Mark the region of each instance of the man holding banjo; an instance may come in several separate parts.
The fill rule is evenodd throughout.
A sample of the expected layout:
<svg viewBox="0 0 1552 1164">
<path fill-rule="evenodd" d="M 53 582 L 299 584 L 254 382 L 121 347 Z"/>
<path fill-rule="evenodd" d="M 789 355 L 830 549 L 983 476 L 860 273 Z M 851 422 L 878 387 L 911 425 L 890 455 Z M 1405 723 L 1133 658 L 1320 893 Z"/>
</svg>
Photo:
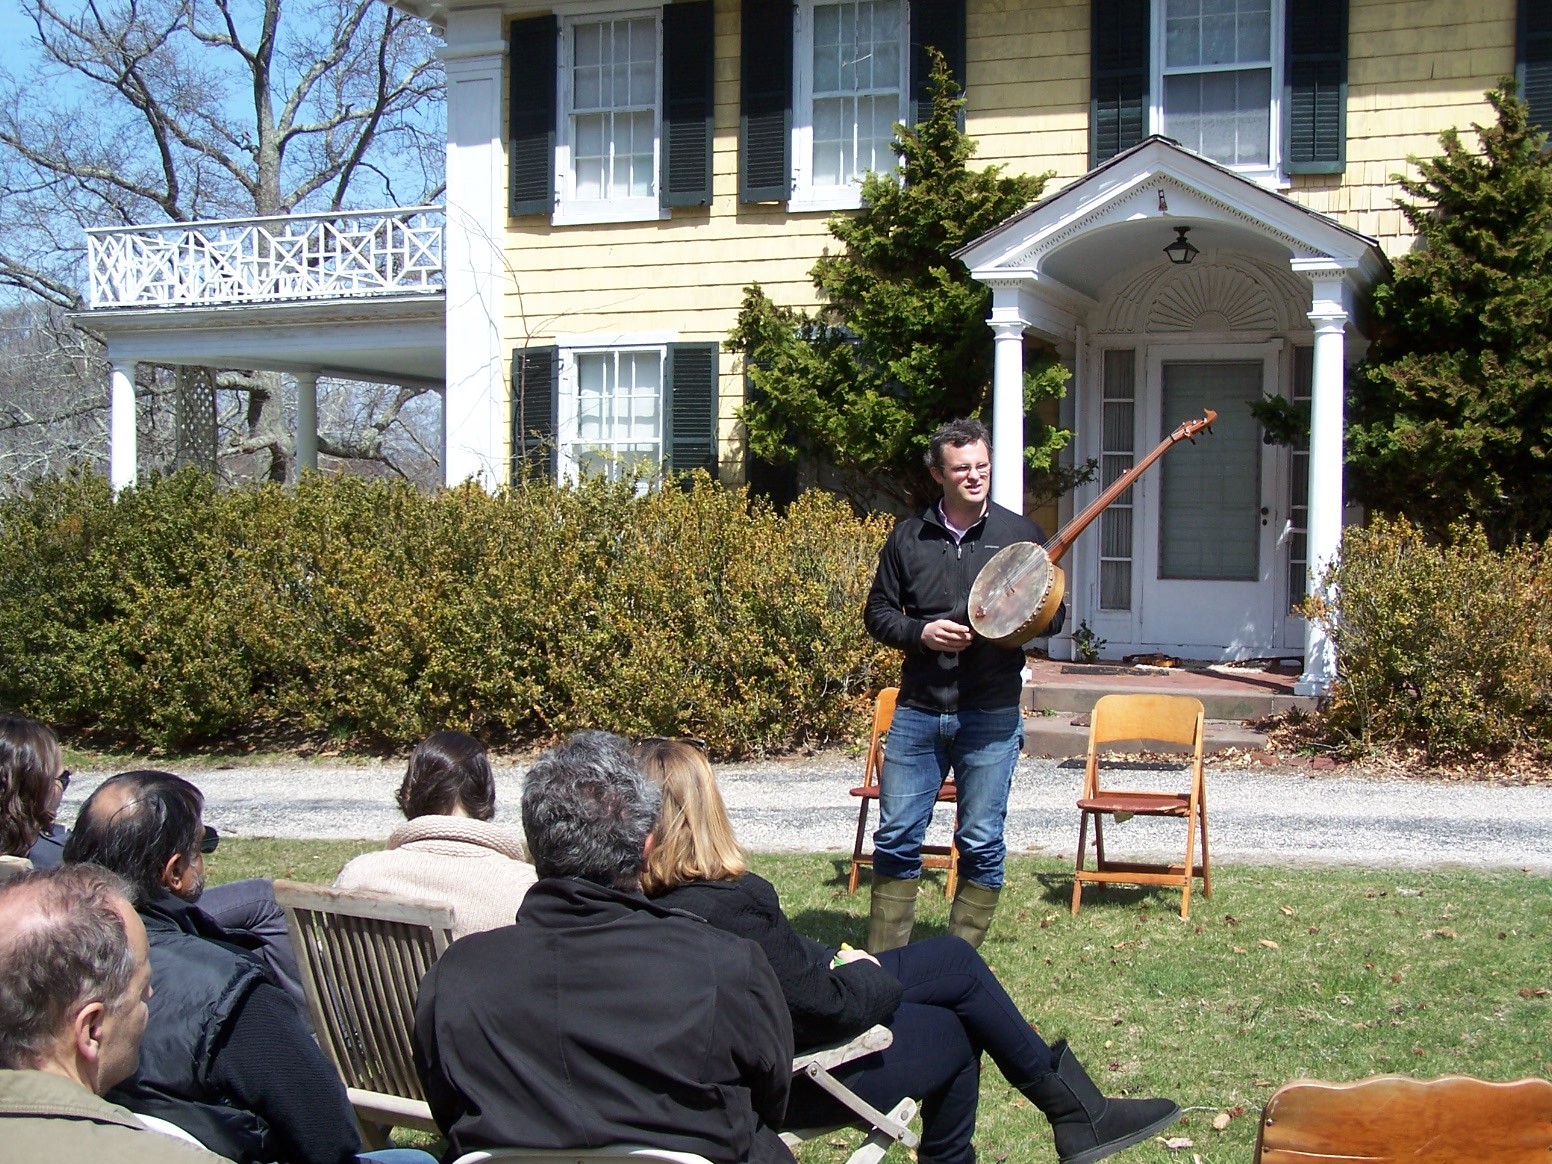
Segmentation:
<svg viewBox="0 0 1552 1164">
<path fill-rule="evenodd" d="M 949 932 L 979 946 L 990 924 L 1004 879 L 1004 824 L 1012 776 L 1022 743 L 1022 651 L 1018 645 L 998 645 L 971 630 L 971 587 L 990 558 L 1012 543 L 1044 543 L 1045 535 L 1036 523 L 989 500 L 991 435 L 979 420 L 956 420 L 939 428 L 931 438 L 927 460 L 930 473 L 943 492 L 940 502 L 897 525 L 883 546 L 863 617 L 872 637 L 905 651 L 899 699 L 886 744 L 874 854 L 868 950 L 876 952 L 904 945 L 910 941 L 921 870 L 921 850 L 938 791 L 952 769 L 956 779 L 958 816 L 954 839 L 959 852 L 959 884 L 950 912 Z M 1058 609 L 1049 629 L 1058 630 L 1066 614 Z"/>
</svg>

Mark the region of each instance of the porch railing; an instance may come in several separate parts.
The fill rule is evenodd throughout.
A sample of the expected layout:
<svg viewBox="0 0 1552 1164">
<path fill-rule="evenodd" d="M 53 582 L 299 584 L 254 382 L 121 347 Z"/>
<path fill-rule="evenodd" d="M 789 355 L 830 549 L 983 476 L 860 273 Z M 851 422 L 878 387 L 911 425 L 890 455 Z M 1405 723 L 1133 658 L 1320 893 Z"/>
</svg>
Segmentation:
<svg viewBox="0 0 1552 1164">
<path fill-rule="evenodd" d="M 443 208 L 434 205 L 353 212 L 329 212 L 87 230 L 91 308 L 186 306 L 316 300 L 441 292 L 443 285 Z"/>
</svg>

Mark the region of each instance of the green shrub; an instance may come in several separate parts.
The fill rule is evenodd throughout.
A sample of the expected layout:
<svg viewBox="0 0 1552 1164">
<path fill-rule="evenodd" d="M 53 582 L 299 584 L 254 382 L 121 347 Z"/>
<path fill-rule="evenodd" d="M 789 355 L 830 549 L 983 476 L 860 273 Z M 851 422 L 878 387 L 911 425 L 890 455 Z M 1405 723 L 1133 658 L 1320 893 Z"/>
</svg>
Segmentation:
<svg viewBox="0 0 1552 1164">
<path fill-rule="evenodd" d="M 494 497 L 473 486 L 424 495 L 404 485 L 311 475 L 298 486 L 217 491 L 207 479 L 189 472 L 151 480 L 114 498 L 103 480 L 85 475 L 45 482 L 0 506 L 0 701 L 55 723 L 122 744 L 174 749 L 223 739 L 243 730 L 284 728 L 376 746 L 403 746 L 442 726 L 468 728 L 491 740 L 540 742 L 588 725 L 634 734 L 697 735 L 725 755 L 781 750 L 855 737 L 868 701 L 896 660 L 864 635 L 859 612 L 885 526 L 815 492 L 784 513 L 700 477 L 681 487 L 640 491 L 634 482 L 554 486 L 530 481 Z"/>
<path fill-rule="evenodd" d="M 1356 752 L 1394 743 L 1418 747 L 1433 761 L 1503 753 L 1519 745 L 1552 750 L 1552 542 L 1493 552 L 1481 527 L 1455 527 L 1447 544 L 1436 544 L 1405 520 L 1377 519 L 1367 527 L 1348 529 L 1331 580 L 1337 589 L 1335 612 L 1316 610 L 1337 644 L 1340 678 L 1323 718 L 1340 740 Z"/>
</svg>

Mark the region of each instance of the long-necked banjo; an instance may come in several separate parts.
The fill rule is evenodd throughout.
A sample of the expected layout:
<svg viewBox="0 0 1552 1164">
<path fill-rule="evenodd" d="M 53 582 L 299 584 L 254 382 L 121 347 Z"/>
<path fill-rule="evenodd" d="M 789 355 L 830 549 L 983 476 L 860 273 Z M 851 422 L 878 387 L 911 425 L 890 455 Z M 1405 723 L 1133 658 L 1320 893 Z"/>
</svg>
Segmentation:
<svg viewBox="0 0 1552 1164">
<path fill-rule="evenodd" d="M 1204 418 L 1183 422 L 1144 458 L 1109 486 L 1104 492 L 1043 547 L 1033 542 L 1012 543 L 995 554 L 979 574 L 969 593 L 969 615 L 972 628 L 980 636 L 1000 646 L 1017 646 L 1043 633 L 1059 609 L 1065 593 L 1065 574 L 1057 565 L 1079 535 L 1149 467 L 1179 441 L 1193 439 L 1216 420 L 1217 412 L 1204 408 Z"/>
</svg>

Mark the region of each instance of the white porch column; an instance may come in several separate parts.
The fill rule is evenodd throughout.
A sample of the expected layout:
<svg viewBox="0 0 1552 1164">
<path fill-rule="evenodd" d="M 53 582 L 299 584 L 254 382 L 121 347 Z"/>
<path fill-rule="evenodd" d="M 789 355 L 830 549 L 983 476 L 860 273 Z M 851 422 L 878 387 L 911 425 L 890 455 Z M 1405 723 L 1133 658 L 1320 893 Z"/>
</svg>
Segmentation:
<svg viewBox="0 0 1552 1164">
<path fill-rule="evenodd" d="M 137 479 L 137 431 L 135 387 L 136 363 L 132 361 L 115 361 L 110 366 L 110 482 L 115 492 L 135 484 Z"/>
<path fill-rule="evenodd" d="M 503 354 L 503 249 L 506 221 L 502 116 L 502 67 L 507 50 L 501 9 L 495 7 L 479 9 L 454 8 L 447 13 L 446 44 L 440 52 L 447 71 L 447 178 L 445 239 L 446 331 L 446 387 L 444 401 L 444 478 L 449 486 L 474 477 L 490 490 L 507 481 L 507 398 Z"/>
<path fill-rule="evenodd" d="M 989 322 L 995 335 L 992 413 L 992 458 L 991 500 L 1021 515 L 1024 509 L 1023 443 L 1024 399 L 1023 336 L 1028 324 L 1020 315 L 1016 306 L 1003 302 L 1004 292 L 994 289 L 994 305 Z"/>
<path fill-rule="evenodd" d="M 1345 373 L 1344 349 L 1345 329 L 1349 316 L 1346 282 L 1341 272 L 1313 274 L 1313 305 L 1309 316 L 1315 327 L 1309 468 L 1307 535 L 1307 593 L 1333 595 L 1322 590 L 1322 575 L 1339 552 L 1342 529 L 1344 452 L 1343 443 Z M 1336 675 L 1335 647 L 1316 621 L 1309 620 L 1305 631 L 1305 670 L 1295 685 L 1296 694 L 1322 696 L 1329 692 Z"/>
<path fill-rule="evenodd" d="M 317 382 L 318 374 L 309 372 L 294 373 L 297 390 L 297 425 L 296 440 L 297 474 L 309 470 L 316 471 L 318 466 Z"/>
</svg>

